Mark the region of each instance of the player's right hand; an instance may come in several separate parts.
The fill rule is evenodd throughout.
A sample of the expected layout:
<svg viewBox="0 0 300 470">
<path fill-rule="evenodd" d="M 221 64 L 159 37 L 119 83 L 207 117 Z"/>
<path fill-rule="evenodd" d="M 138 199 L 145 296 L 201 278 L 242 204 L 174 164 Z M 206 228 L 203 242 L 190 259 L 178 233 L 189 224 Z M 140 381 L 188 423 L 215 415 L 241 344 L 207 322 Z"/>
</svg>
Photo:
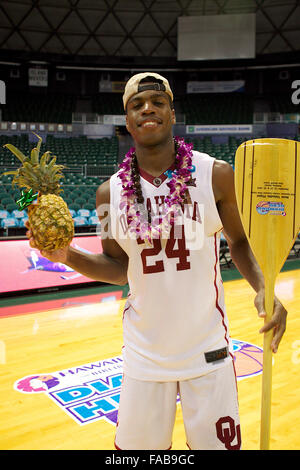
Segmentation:
<svg viewBox="0 0 300 470">
<path fill-rule="evenodd" d="M 65 264 L 67 260 L 68 250 L 69 250 L 69 246 L 54 251 L 40 250 L 39 250 L 42 256 L 48 259 L 49 261 L 59 263 Z M 38 249 L 35 243 L 35 241 L 31 230 L 30 227 L 29 221 L 25 221 L 25 226 L 28 230 L 26 232 L 26 236 L 28 237 L 30 246 L 33 248 Z"/>
</svg>

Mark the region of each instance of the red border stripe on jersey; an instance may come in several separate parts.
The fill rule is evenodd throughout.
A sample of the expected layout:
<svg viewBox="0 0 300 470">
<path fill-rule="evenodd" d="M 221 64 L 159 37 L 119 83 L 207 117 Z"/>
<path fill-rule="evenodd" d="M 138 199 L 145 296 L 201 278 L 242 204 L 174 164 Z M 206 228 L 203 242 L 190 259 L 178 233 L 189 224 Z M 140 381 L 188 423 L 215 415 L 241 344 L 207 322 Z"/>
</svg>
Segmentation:
<svg viewBox="0 0 300 470">
<path fill-rule="evenodd" d="M 130 305 L 128 305 L 125 309 L 124 307 L 122 319 L 124 319 L 125 314 L 127 310 L 130 310 L 128 309 L 132 306 Z"/>
<path fill-rule="evenodd" d="M 217 269 L 218 259 L 217 240 L 217 233 L 214 234 L 215 255 L 214 274 L 215 272 L 214 283 L 216 294 L 216 307 L 220 313 L 222 317 L 222 323 L 224 327 L 225 331 L 225 333 L 224 337 L 228 345 L 229 345 L 228 335 L 228 331 L 227 327 L 225 323 L 225 315 L 222 309 L 219 304 L 218 300 L 219 298 L 219 294 L 216 280 L 217 278 Z"/>
</svg>

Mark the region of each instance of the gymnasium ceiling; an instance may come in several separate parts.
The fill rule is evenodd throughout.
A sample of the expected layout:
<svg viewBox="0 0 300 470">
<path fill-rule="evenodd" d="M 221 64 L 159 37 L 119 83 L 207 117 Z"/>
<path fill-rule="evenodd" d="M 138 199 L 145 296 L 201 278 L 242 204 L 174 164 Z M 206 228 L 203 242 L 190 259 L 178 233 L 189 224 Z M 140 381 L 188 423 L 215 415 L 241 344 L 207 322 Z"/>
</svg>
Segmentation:
<svg viewBox="0 0 300 470">
<path fill-rule="evenodd" d="M 177 59 L 177 17 L 187 16 L 246 13 L 256 13 L 256 55 L 292 52 L 300 51 L 300 0 L 21 0 L 0 0 L 0 51 L 23 51 L 27 53 L 54 54 L 77 56 L 85 56 L 158 58 L 167 57 Z"/>
</svg>

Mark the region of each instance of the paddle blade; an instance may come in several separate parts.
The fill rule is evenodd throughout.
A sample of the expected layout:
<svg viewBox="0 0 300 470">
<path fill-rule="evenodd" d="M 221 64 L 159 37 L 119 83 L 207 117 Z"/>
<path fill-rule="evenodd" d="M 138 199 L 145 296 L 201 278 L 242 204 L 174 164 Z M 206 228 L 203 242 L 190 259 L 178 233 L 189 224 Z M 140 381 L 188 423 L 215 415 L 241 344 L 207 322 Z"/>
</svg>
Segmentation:
<svg viewBox="0 0 300 470">
<path fill-rule="evenodd" d="M 235 164 L 235 185 L 238 208 L 245 232 L 254 255 L 263 273 L 266 280 L 274 280 L 282 267 L 292 247 L 300 228 L 300 142 L 283 139 L 255 139 L 241 144 L 236 151 Z"/>
</svg>

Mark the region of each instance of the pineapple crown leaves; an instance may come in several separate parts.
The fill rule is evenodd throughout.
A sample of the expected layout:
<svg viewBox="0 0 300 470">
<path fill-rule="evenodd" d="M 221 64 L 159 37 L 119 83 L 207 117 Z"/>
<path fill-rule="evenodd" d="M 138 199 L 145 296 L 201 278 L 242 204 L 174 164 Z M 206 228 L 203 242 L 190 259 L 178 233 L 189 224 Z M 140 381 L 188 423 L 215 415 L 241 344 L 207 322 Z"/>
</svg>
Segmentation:
<svg viewBox="0 0 300 470">
<path fill-rule="evenodd" d="M 49 164 L 48 163 L 51 157 L 51 151 L 46 151 L 39 160 L 39 155 L 42 142 L 42 138 L 34 133 L 38 138 L 39 140 L 36 147 L 31 150 L 30 157 L 26 157 L 21 151 L 11 144 L 3 145 L 7 148 L 21 161 L 22 165 L 18 170 L 3 173 L 3 175 L 14 175 L 12 183 L 13 187 L 16 183 L 20 187 L 33 188 L 34 191 L 38 191 L 42 194 L 52 193 L 57 194 L 64 190 L 60 189 L 59 180 L 65 176 L 60 172 L 66 167 L 63 165 L 56 165 L 56 156 L 53 156 Z"/>
</svg>

